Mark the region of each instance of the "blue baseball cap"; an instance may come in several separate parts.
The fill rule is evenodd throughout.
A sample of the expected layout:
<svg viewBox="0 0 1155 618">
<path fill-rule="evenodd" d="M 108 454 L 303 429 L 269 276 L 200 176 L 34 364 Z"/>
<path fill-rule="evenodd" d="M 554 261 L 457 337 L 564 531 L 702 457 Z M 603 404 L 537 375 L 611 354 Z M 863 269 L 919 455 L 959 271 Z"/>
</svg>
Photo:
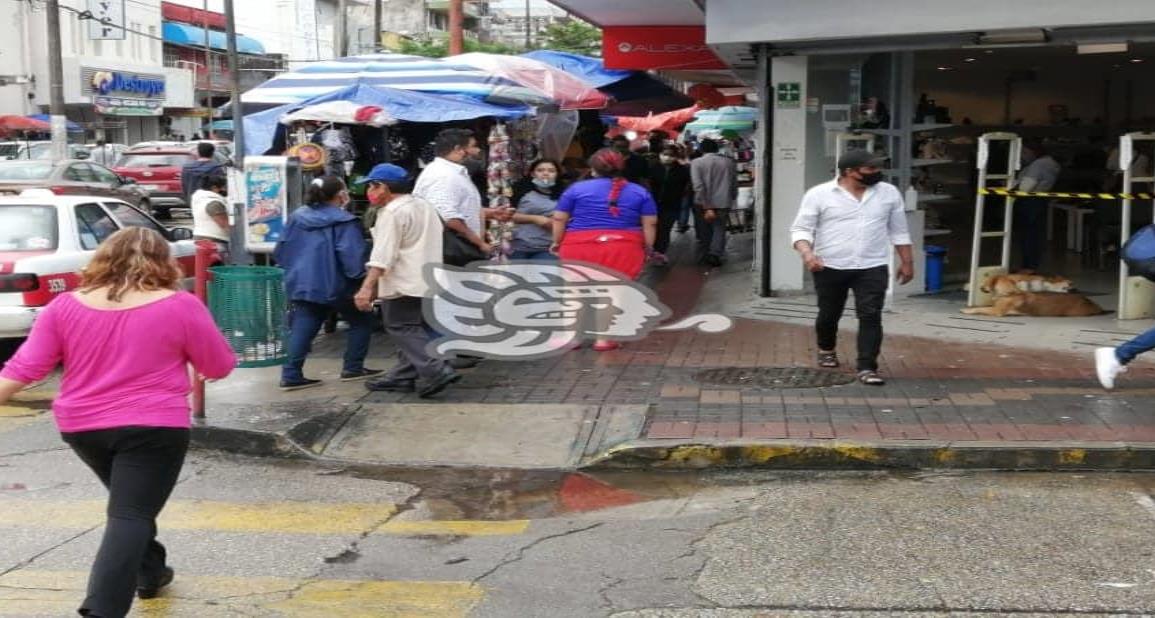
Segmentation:
<svg viewBox="0 0 1155 618">
<path fill-rule="evenodd" d="M 402 167 L 389 163 L 383 163 L 374 166 L 367 175 L 357 180 L 354 184 L 361 185 L 373 182 L 380 182 L 380 183 L 405 181 L 408 177 L 408 172 Z"/>
</svg>

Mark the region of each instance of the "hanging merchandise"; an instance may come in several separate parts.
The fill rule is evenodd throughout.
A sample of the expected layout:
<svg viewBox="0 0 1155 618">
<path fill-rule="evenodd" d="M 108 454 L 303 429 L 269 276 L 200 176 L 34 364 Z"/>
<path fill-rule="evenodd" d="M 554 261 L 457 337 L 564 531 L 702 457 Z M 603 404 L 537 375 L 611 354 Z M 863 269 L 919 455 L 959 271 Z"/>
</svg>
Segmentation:
<svg viewBox="0 0 1155 618">
<path fill-rule="evenodd" d="M 488 146 L 487 192 L 489 199 L 489 209 L 503 209 L 512 207 L 512 200 L 514 175 L 511 167 L 510 138 L 505 126 L 500 123 L 494 126 L 489 135 Z M 510 221 L 489 221 L 488 241 L 495 249 L 495 257 L 500 259 L 511 254 L 511 243 L 514 224 Z"/>
<path fill-rule="evenodd" d="M 320 133 L 320 141 L 328 153 L 328 160 L 325 165 L 327 174 L 341 177 L 345 177 L 345 163 L 355 161 L 357 157 L 357 152 L 351 136 L 347 127 L 338 128 L 331 125 Z"/>
</svg>

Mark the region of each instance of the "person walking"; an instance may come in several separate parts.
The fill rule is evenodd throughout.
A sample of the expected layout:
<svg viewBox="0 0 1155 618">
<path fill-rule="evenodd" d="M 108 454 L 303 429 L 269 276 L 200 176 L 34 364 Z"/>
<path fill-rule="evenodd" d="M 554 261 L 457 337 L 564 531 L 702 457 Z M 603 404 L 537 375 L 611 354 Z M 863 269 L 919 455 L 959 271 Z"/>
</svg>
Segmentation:
<svg viewBox="0 0 1155 618">
<path fill-rule="evenodd" d="M 1127 371 L 1127 365 L 1140 355 L 1155 348 L 1155 327 L 1140 334 L 1117 347 L 1100 347 L 1095 350 L 1094 357 L 1097 377 L 1103 388 L 1107 390 L 1113 390 L 1118 376 Z"/>
<path fill-rule="evenodd" d="M 303 368 L 313 340 L 331 312 L 337 311 L 349 326 L 340 380 L 346 381 L 358 380 L 380 374 L 381 370 L 365 369 L 364 362 L 368 352 L 373 324 L 372 315 L 355 308 L 353 296 L 365 275 L 364 260 L 366 244 L 357 218 L 343 207 L 349 202 L 348 192 L 342 180 L 332 175 L 312 180 L 305 198 L 308 205 L 294 211 L 290 216 L 281 238 L 274 250 L 274 260 L 285 270 L 284 280 L 286 295 L 290 303 L 287 361 L 283 366 L 280 387 L 284 390 L 295 390 L 319 385 L 322 380 L 305 378 Z"/>
<path fill-rule="evenodd" d="M 630 146 L 630 139 L 624 135 L 619 135 L 611 139 L 611 147 L 622 155 L 624 161 L 622 174 L 629 182 L 637 184 L 645 188 L 649 189 L 649 165 L 644 157 L 634 152 Z"/>
<path fill-rule="evenodd" d="M 657 164 L 652 167 L 650 174 L 652 193 L 658 207 L 657 233 L 654 245 L 654 261 L 660 264 L 668 263 L 666 255 L 674 226 L 680 218 L 683 205 L 688 194 L 691 182 L 689 168 L 682 164 L 680 147 L 674 144 L 664 146 L 659 156 Z"/>
<path fill-rule="evenodd" d="M 528 187 L 515 192 L 516 211 L 513 215 L 513 222 L 517 224 L 513 230 L 511 259 L 520 260 L 556 260 L 557 256 L 550 252 L 552 238 L 553 214 L 564 188 L 560 178 L 560 166 L 556 161 L 549 159 L 538 159 L 529 167 L 529 177 L 525 180 Z"/>
<path fill-rule="evenodd" d="M 228 208 L 225 198 L 227 194 L 227 181 L 224 176 L 214 175 L 203 176 L 201 188 L 191 195 L 191 209 L 194 226 L 194 239 L 211 241 L 215 244 L 221 261 L 225 263 L 229 263 L 229 243 L 232 228 L 228 216 Z"/>
<path fill-rule="evenodd" d="M 853 290 L 859 327 L 857 339 L 857 361 L 858 379 L 862 384 L 881 385 L 886 381 L 879 375 L 877 361 L 883 338 L 881 315 L 888 283 L 889 245 L 894 244 L 901 261 L 896 278 L 904 285 L 914 277 L 912 246 L 907 225 L 903 197 L 894 185 L 883 182 L 881 167 L 886 159 L 861 150 L 851 150 L 837 160 L 838 175 L 837 179 L 812 187 L 803 197 L 799 211 L 790 229 L 793 246 L 799 253 L 806 268 L 811 272 L 818 298 L 818 314 L 815 325 L 818 348 L 817 359 L 819 367 L 834 368 L 840 365 L 836 352 L 838 324 L 846 303 L 848 292 Z"/>
<path fill-rule="evenodd" d="M 591 156 L 589 163 L 596 178 L 572 184 L 561 196 L 554 216 L 552 252 L 558 254 L 562 260 L 577 260 L 595 263 L 616 271 L 625 279 L 634 280 L 640 273 L 647 255 L 651 253 L 656 237 L 658 207 L 647 189 L 624 179 L 625 159 L 620 153 L 610 149 L 601 149 Z M 620 347 L 619 343 L 599 337 L 592 348 L 597 351 L 609 351 Z"/>
<path fill-rule="evenodd" d="M 421 397 L 431 397 L 461 378 L 445 360 L 431 356 L 427 351 L 430 333 L 423 316 L 422 301 L 431 292 L 422 272 L 425 264 L 437 264 L 441 261 L 443 225 L 435 207 L 423 199 L 409 195 L 410 183 L 406 171 L 398 166 L 386 163 L 377 165 L 359 183 L 368 184 L 367 195 L 371 203 L 379 208 L 373 231 L 374 242 L 368 263 L 368 274 L 354 298 L 358 310 L 369 312 L 375 299 L 382 299 L 384 329 L 398 349 L 398 364 L 383 376 L 366 382 L 366 389 L 373 391 L 416 392 Z"/>
<path fill-rule="evenodd" d="M 720 154 L 718 143 L 709 139 L 701 141 L 700 149 L 703 155 L 690 163 L 691 178 L 696 205 L 700 210 L 703 221 L 702 236 L 698 238 L 700 245 L 705 249 L 701 260 L 704 264 L 715 267 L 721 266 L 724 260 L 726 244 L 726 232 L 729 215 L 737 195 L 736 164 L 734 160 Z"/>
<path fill-rule="evenodd" d="M 156 521 L 176 483 L 189 445 L 190 410 L 188 396 L 191 389 L 188 366 L 206 379 L 224 379 L 236 365 L 236 357 L 202 302 L 179 287 L 184 276 L 171 256 L 169 242 L 154 231 L 134 226 L 114 233 L 100 245 L 82 274 L 79 289 L 59 295 L 39 313 L 28 338 L 0 372 L 0 406 L 27 385 L 44 379 L 61 363 L 64 373 L 52 409 L 61 437 L 109 490 L 105 529 L 89 576 L 86 595 L 78 610 L 81 615 L 118 618 L 128 615 L 134 592 L 142 599 L 153 598 L 174 579 L 174 570 L 168 565 L 166 548 L 158 542 Z"/>
<path fill-rule="evenodd" d="M 197 158 L 183 165 L 181 172 L 181 181 L 182 197 L 185 204 L 191 204 L 191 197 L 194 192 L 202 188 L 203 178 L 210 175 L 225 177 L 224 165 L 215 160 L 215 146 L 209 142 L 198 142 L 196 148 Z"/>
<path fill-rule="evenodd" d="M 1022 270 L 1036 272 L 1040 267 L 1044 251 L 1046 215 L 1048 204 L 1048 197 L 1022 197 L 1015 199 L 1012 237 L 1015 239 L 1021 255 Z M 1040 142 L 1025 142 L 1022 146 L 1022 157 L 1025 167 L 1020 173 L 1015 190 L 1027 192 L 1049 192 L 1057 182 L 1061 168 L 1060 164 L 1048 153 Z"/>
</svg>

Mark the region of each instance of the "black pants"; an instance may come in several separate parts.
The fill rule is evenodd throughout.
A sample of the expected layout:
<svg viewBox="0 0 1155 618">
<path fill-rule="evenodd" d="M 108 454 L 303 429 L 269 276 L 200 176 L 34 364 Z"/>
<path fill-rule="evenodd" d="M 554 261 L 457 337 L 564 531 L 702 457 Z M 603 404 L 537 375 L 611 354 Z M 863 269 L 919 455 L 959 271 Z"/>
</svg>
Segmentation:
<svg viewBox="0 0 1155 618">
<path fill-rule="evenodd" d="M 670 239 L 672 230 L 680 215 L 679 208 L 676 206 L 672 207 L 668 206 L 659 206 L 655 243 L 653 248 L 657 252 L 665 254 L 669 247 Z"/>
<path fill-rule="evenodd" d="M 1017 199 L 1014 206 L 1014 214 L 1012 236 L 1022 255 L 1022 269 L 1037 271 L 1040 267 L 1043 255 L 1045 239 L 1044 233 L 1048 203 L 1047 198 L 1033 197 Z"/>
<path fill-rule="evenodd" d="M 154 581 L 165 568 L 166 550 L 156 539 L 156 518 L 164 506 L 178 478 L 189 444 L 189 430 L 179 428 L 124 427 L 112 429 L 61 434 L 63 439 L 94 472 L 109 491 L 106 528 L 89 577 L 87 595 L 80 609 L 82 615 L 90 614 L 108 618 L 121 618 L 129 612 L 138 581 Z"/>
<path fill-rule="evenodd" d="M 866 269 L 837 270 L 828 268 L 813 273 L 819 308 L 816 324 L 817 343 L 820 350 L 833 351 L 836 347 L 838 324 L 845 307 L 849 290 L 853 290 L 855 298 L 855 308 L 859 324 L 857 343 L 857 370 L 878 370 L 877 359 L 880 352 L 883 335 L 881 315 L 888 283 L 888 267 L 883 265 Z"/>
<path fill-rule="evenodd" d="M 385 331 L 398 350 L 398 364 L 388 372 L 387 377 L 399 380 L 417 379 L 430 380 L 436 379 L 449 368 L 444 360 L 432 356 L 425 350 L 432 337 L 422 312 L 422 298 L 407 296 L 384 300 L 383 307 L 383 318 Z"/>
</svg>

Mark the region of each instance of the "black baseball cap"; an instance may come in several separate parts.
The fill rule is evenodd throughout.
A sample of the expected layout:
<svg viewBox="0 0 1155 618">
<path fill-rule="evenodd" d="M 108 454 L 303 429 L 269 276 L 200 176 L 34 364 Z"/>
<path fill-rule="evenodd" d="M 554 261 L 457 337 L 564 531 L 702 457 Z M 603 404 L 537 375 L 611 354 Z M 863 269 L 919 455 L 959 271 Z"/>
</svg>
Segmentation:
<svg viewBox="0 0 1155 618">
<path fill-rule="evenodd" d="M 880 155 L 863 150 L 857 149 L 845 152 L 837 161 L 837 169 L 842 170 L 863 167 L 882 167 L 888 159 L 888 156 Z"/>
</svg>

